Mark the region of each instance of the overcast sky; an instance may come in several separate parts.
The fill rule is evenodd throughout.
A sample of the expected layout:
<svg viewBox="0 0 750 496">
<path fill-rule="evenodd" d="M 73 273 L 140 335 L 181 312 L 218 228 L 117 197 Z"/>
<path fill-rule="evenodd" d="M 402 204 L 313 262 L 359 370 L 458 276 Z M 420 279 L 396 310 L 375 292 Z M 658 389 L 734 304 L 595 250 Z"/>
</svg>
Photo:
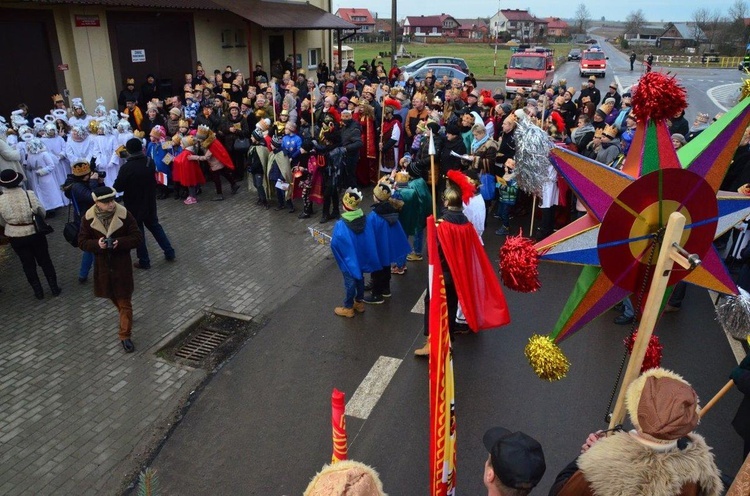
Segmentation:
<svg viewBox="0 0 750 496">
<path fill-rule="evenodd" d="M 558 0 L 503 0 L 494 4 L 485 0 L 431 0 L 427 2 L 401 0 L 397 5 L 398 10 L 397 17 L 400 19 L 406 16 L 431 15 L 446 13 L 458 18 L 489 17 L 499 9 L 529 9 L 536 17 L 574 17 L 574 13 L 581 1 L 562 2 Z M 647 20 L 651 22 L 690 21 L 694 11 L 700 8 L 707 8 L 712 11 L 717 9 L 725 16 L 733 0 L 715 0 L 711 2 L 695 0 L 630 0 L 626 1 L 609 1 L 585 2 L 593 19 L 599 19 L 603 16 L 608 20 L 625 20 L 628 14 L 639 9 L 643 10 Z M 391 17 L 391 0 L 372 0 L 365 2 L 333 0 L 333 12 L 342 7 L 369 8 L 373 14 L 378 13 L 379 17 Z"/>
</svg>

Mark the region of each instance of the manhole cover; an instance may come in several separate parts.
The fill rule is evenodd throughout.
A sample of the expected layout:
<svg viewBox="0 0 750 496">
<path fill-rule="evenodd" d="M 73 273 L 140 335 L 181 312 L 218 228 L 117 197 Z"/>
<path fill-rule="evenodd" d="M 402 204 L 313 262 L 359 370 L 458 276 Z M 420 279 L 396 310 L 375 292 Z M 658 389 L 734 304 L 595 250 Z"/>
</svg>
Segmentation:
<svg viewBox="0 0 750 496">
<path fill-rule="evenodd" d="M 255 334 L 262 324 L 247 316 L 234 314 L 228 315 L 209 312 L 187 325 L 181 332 L 158 351 L 157 355 L 164 359 L 193 367 L 198 367 L 212 370 L 231 356 L 250 337 Z"/>
<path fill-rule="evenodd" d="M 175 353 L 176 356 L 189 360 L 199 361 L 205 358 L 212 352 L 218 348 L 230 335 L 230 333 L 210 328 L 205 328 L 188 341 L 183 344 Z"/>
</svg>

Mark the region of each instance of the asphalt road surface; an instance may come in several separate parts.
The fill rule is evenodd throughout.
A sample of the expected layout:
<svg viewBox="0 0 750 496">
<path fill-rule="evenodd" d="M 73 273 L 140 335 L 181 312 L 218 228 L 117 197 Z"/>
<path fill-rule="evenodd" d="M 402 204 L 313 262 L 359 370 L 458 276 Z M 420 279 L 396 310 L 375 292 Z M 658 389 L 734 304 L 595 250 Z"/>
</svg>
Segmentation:
<svg viewBox="0 0 750 496">
<path fill-rule="evenodd" d="M 413 312 L 427 284 L 426 261 L 409 263 L 407 276 L 393 276 L 393 296 L 384 305 L 368 306 L 365 313 L 348 320 L 333 315 L 343 296 L 341 277 L 332 259 L 316 276 L 273 315 L 269 323 L 207 384 L 152 464 L 158 470 L 165 494 L 217 494 L 300 495 L 315 472 L 331 459 L 330 393 L 334 387 L 345 392 L 348 402 L 356 396 L 357 416 L 347 415 L 349 457 L 372 465 L 379 471 L 386 491 L 392 495 L 422 495 L 428 493 L 428 361 L 411 355 L 423 343 L 421 314 Z M 505 328 L 459 337 L 454 342 L 458 438 L 458 494 L 483 494 L 482 473 L 487 454 L 480 440 L 484 431 L 494 425 L 523 431 L 537 438 L 544 447 L 548 469 L 535 494 L 545 494 L 559 470 L 575 457 L 589 432 L 607 427 L 604 417 L 623 353 L 622 342 L 630 329 L 613 324 L 614 310 L 607 313 L 561 344 L 572 364 L 569 376 L 553 384 L 537 379 L 522 353 L 530 334 L 550 332 L 580 271 L 576 266 L 543 264 L 541 270 L 542 289 L 533 295 L 505 291 L 513 321 Z M 665 315 L 655 329 L 665 348 L 662 365 L 685 375 L 705 402 L 726 383 L 730 369 L 737 364 L 724 333 L 715 321 L 712 303 L 706 291 L 690 287 L 682 311 Z M 719 466 L 733 475 L 741 464 L 741 441 L 729 424 L 741 398 L 734 389 L 708 414 L 698 429 L 715 451 Z M 499 221 L 490 217 L 484 238 L 491 260 L 496 260 L 501 238 L 493 234 Z M 368 386 L 360 386 L 369 374 Z"/>
</svg>

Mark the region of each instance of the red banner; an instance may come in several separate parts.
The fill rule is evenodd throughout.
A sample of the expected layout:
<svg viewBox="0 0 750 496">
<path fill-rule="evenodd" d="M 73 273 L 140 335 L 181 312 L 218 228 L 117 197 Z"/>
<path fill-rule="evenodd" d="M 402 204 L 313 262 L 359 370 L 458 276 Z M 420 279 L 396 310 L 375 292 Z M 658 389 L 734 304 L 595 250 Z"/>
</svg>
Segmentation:
<svg viewBox="0 0 750 496">
<path fill-rule="evenodd" d="M 455 494 L 456 478 L 456 437 L 455 396 L 452 355 L 448 326 L 448 308 L 443 273 L 438 253 L 436 228 L 432 216 L 427 219 L 427 241 L 429 265 L 429 287 L 430 293 L 429 310 L 429 341 L 430 345 L 429 364 L 430 406 L 430 496 L 447 496 Z"/>
<path fill-rule="evenodd" d="M 334 388 L 331 396 L 332 414 L 332 432 L 333 446 L 332 463 L 348 459 L 348 447 L 345 420 L 345 394 Z"/>
</svg>

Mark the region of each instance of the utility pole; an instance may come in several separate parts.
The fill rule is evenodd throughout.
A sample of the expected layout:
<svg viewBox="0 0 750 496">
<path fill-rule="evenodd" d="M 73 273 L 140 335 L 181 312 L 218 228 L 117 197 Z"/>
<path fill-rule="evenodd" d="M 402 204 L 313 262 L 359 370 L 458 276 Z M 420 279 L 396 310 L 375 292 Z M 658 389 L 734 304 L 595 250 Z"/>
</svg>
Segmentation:
<svg viewBox="0 0 750 496">
<path fill-rule="evenodd" d="M 397 61 L 396 57 L 397 53 L 397 29 L 398 25 L 397 18 L 397 0 L 391 0 L 391 63 L 392 66 L 397 66 Z"/>
</svg>

